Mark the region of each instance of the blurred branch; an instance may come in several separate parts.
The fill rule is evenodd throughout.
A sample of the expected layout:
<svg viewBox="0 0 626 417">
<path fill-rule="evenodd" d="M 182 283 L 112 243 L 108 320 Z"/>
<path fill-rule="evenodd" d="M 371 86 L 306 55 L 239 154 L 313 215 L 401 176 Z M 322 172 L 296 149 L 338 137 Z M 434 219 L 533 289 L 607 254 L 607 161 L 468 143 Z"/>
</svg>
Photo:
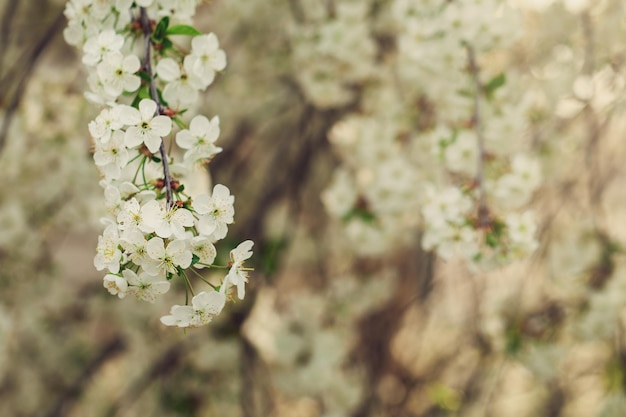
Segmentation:
<svg viewBox="0 0 626 417">
<path fill-rule="evenodd" d="M 21 71 L 18 74 L 19 79 L 12 81 L 17 85 L 12 95 L 9 99 L 4 98 L 1 103 L 5 108 L 5 113 L 0 126 L 0 154 L 6 144 L 6 140 L 11 123 L 19 106 L 29 79 L 38 60 L 47 46 L 61 30 L 65 24 L 65 19 L 62 11 L 60 11 L 52 23 L 47 29 L 44 34 L 36 44 L 29 56 L 24 65 L 20 67 Z"/>
<path fill-rule="evenodd" d="M 395 293 L 384 307 L 363 317 L 358 324 L 359 339 L 355 354 L 360 363 L 364 364 L 367 372 L 366 393 L 361 403 L 353 415 L 355 417 L 366 417 L 375 415 L 380 402 L 378 388 L 383 377 L 389 374 L 396 376 L 402 382 L 406 389 L 407 395 L 398 406 L 402 408 L 408 400 L 408 393 L 414 388 L 427 382 L 410 374 L 409 370 L 397 362 L 393 354 L 391 345 L 395 336 L 402 326 L 402 318 L 410 307 L 416 304 L 424 305 L 432 291 L 432 281 L 434 277 L 434 254 L 423 250 L 418 245 L 417 253 L 405 254 L 399 254 L 396 260 L 400 276 Z M 442 359 L 432 367 L 439 368 L 449 361 L 448 355 L 444 355 L 446 359 Z M 396 413 L 392 415 L 403 415 Z M 455 353 L 449 355 L 453 357 Z"/>
<path fill-rule="evenodd" d="M 478 154 L 477 159 L 477 171 L 475 181 L 479 194 L 478 205 L 477 222 L 479 228 L 489 227 L 491 223 L 489 216 L 489 211 L 487 204 L 486 188 L 484 184 L 484 169 L 485 149 L 481 116 L 480 100 L 483 93 L 483 86 L 479 78 L 479 68 L 476 59 L 474 48 L 470 45 L 466 44 L 468 63 L 468 69 L 473 82 L 475 91 L 473 98 L 473 102 L 472 125 L 475 131 L 477 139 Z"/>
<path fill-rule="evenodd" d="M 263 417 L 271 415 L 271 412 L 274 407 L 274 396 L 271 391 L 270 379 L 267 370 L 253 345 L 243 337 L 241 340 L 241 351 L 240 372 L 241 384 L 240 401 L 243 417 Z"/>
<path fill-rule="evenodd" d="M 305 15 L 300 0 L 288 0 L 289 4 L 289 8 L 294 19 L 297 23 L 302 24 L 305 22 Z"/>
<path fill-rule="evenodd" d="M 0 22 L 0 45 L 4 47 L 8 45 L 9 39 L 9 34 L 11 31 L 12 27 L 11 23 L 16 13 L 17 6 L 18 4 L 18 0 L 8 0 L 5 6 L 3 13 L 2 19 Z M 4 68 L 5 53 L 0 53 L 0 69 Z"/>
<path fill-rule="evenodd" d="M 181 361 L 191 348 L 196 345 L 198 341 L 198 336 L 191 340 L 187 340 L 188 343 L 177 343 L 170 346 L 154 361 L 152 366 L 138 378 L 134 381 L 124 393 L 120 400 L 111 405 L 105 416 L 109 417 L 113 417 L 117 416 L 120 410 L 129 408 L 135 402 L 139 400 L 143 392 L 160 379 L 170 374 L 178 369 Z"/>
<path fill-rule="evenodd" d="M 60 417 L 67 414 L 69 408 L 81 395 L 88 386 L 89 379 L 107 362 L 125 349 L 126 345 L 124 341 L 119 335 L 110 340 L 104 347 L 84 369 L 76 380 L 57 401 L 50 411 L 45 414 L 46 417 Z"/>
</svg>

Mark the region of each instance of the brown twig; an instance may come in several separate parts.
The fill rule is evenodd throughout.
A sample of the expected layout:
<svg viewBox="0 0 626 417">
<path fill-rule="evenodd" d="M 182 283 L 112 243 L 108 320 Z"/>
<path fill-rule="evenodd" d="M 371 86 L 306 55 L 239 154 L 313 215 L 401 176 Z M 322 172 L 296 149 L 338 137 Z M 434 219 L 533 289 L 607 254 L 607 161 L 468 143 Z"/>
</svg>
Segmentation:
<svg viewBox="0 0 626 417">
<path fill-rule="evenodd" d="M 476 61 L 475 52 L 471 45 L 466 44 L 468 59 L 468 69 L 473 81 L 475 92 L 473 98 L 473 104 L 472 125 L 475 131 L 477 138 L 478 153 L 477 162 L 477 171 L 475 181 L 479 193 L 478 206 L 478 227 L 486 227 L 490 225 L 489 212 L 487 204 L 486 189 L 484 183 L 484 176 L 485 142 L 482 129 L 480 100 L 482 95 L 483 86 L 479 78 L 479 68 Z"/>
<path fill-rule="evenodd" d="M 154 77 L 151 61 L 151 47 L 152 23 L 148 17 L 146 9 L 142 7 L 140 10 L 140 22 L 145 38 L 145 45 L 143 66 L 150 79 L 150 94 L 153 101 L 155 101 L 157 108 L 155 115 L 160 115 L 164 114 L 164 108 L 159 98 Z M 168 210 L 173 206 L 172 189 L 172 181 L 169 169 L 169 164 L 167 158 L 164 141 L 162 139 L 159 150 L 163 167 L 164 179 L 164 185 L 166 192 L 166 201 Z"/>
<path fill-rule="evenodd" d="M 35 67 L 37 60 L 41 57 L 42 53 L 50 42 L 54 39 L 55 35 L 60 31 L 64 24 L 65 20 L 62 12 L 59 12 L 53 22 L 45 32 L 33 49 L 25 65 L 21 67 L 16 84 L 17 85 L 5 109 L 5 113 L 0 126 L 0 153 L 3 150 L 12 120 L 16 113 L 27 85 L 29 79 Z"/>
</svg>

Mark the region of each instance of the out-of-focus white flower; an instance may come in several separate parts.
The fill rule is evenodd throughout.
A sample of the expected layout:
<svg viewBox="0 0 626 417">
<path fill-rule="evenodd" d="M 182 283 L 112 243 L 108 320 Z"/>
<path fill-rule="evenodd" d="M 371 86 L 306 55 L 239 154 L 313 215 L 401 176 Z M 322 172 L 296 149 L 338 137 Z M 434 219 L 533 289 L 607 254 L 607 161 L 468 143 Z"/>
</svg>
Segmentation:
<svg viewBox="0 0 626 417">
<path fill-rule="evenodd" d="M 106 29 L 96 36 L 88 39 L 83 48 L 84 54 L 83 59 L 83 63 L 87 65 L 93 66 L 97 64 L 108 54 L 120 51 L 124 43 L 124 37 L 118 34 L 112 29 Z"/>
<path fill-rule="evenodd" d="M 473 132 L 464 130 L 458 133 L 455 141 L 446 148 L 444 152 L 446 167 L 452 171 L 472 176 L 476 175 L 478 160 L 478 144 L 476 136 Z"/>
</svg>

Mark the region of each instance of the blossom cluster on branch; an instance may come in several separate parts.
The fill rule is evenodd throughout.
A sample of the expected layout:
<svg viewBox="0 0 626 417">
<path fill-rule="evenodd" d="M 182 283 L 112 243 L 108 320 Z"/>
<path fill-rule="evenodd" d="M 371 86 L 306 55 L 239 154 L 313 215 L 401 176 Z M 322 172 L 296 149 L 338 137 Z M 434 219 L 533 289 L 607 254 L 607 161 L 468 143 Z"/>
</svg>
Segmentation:
<svg viewBox="0 0 626 417">
<path fill-rule="evenodd" d="M 205 165 L 222 150 L 215 144 L 220 132 L 219 117 L 194 116 L 187 125 L 187 112 L 206 88 L 213 83 L 216 73 L 226 68 L 226 57 L 214 33 L 203 34 L 189 24 L 198 1 L 119 0 L 115 1 L 70 0 L 64 10 L 69 23 L 64 33 L 67 42 L 82 49 L 84 63 L 89 71 L 87 98 L 103 107 L 100 113 L 88 126 L 95 145 L 94 160 L 101 174 L 106 208 L 111 216 L 102 220 L 106 227 L 99 239 L 94 264 L 99 271 L 107 271 L 103 283 L 110 293 L 122 299 L 128 295 L 151 303 L 170 289 L 170 281 L 176 277 L 183 281 L 187 293 L 185 305 L 174 305 L 169 315 L 163 316 L 160 321 L 167 326 L 194 327 L 207 324 L 223 309 L 232 287 L 236 287 L 238 299 L 244 299 L 248 270 L 243 263 L 252 256 L 253 241 L 245 241 L 231 251 L 229 265 L 214 265 L 217 254 L 214 244 L 227 236 L 228 226 L 234 222 L 234 199 L 226 185 L 216 184 L 211 194 L 191 195 L 182 180 L 198 166 Z M 204 268 L 230 269 L 218 286 L 207 281 L 199 271 Z M 195 293 L 191 278 L 201 279 L 208 290 Z M 173 142 L 186 151 L 182 158 L 175 156 Z"/>
<path fill-rule="evenodd" d="M 515 75 L 491 63 L 489 58 L 512 46 L 519 37 L 520 18 L 516 10 L 497 0 L 484 1 L 420 2 L 398 0 L 380 8 L 366 2 L 342 1 L 322 18 L 310 19 L 301 31 L 317 33 L 316 37 L 293 36 L 294 47 L 310 51 L 311 38 L 317 41 L 316 54 L 308 54 L 308 60 L 336 63 L 336 77 L 328 78 L 322 72 L 310 77 L 299 76 L 298 80 L 308 99 L 318 107 L 331 108 L 353 102 L 356 109 L 338 121 L 328 137 L 343 161 L 322 197 L 328 211 L 344 223 L 346 232 L 361 254 L 381 254 L 413 242 L 421 231 L 423 248 L 436 251 L 444 260 L 458 255 L 481 267 L 500 265 L 529 255 L 537 246 L 533 213 L 524 209 L 540 184 L 541 172 L 538 160 L 525 149 L 528 101 L 507 79 L 515 79 Z M 359 35 L 360 47 L 356 48 L 349 34 Z M 345 65 L 338 57 L 350 56 L 351 65 Z M 294 54 L 298 63 L 303 52 Z"/>
</svg>

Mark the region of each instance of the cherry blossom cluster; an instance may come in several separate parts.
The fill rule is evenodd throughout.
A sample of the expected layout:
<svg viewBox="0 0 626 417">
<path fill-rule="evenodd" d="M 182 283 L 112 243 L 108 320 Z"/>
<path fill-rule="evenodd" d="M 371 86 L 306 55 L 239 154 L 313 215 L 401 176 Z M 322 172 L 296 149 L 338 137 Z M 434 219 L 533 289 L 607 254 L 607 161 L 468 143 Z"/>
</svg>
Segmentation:
<svg viewBox="0 0 626 417">
<path fill-rule="evenodd" d="M 158 0 L 124 1 L 69 0 L 65 12 L 69 22 L 65 34 L 65 40 L 83 50 L 83 62 L 89 70 L 87 98 L 103 107 L 98 116 L 88 124 L 94 143 L 94 161 L 102 176 L 101 184 L 109 217 L 102 220 L 106 228 L 99 238 L 94 263 L 97 270 L 107 272 L 102 283 L 110 293 L 121 298 L 131 296 L 150 303 L 169 290 L 172 278 L 181 278 L 187 293 L 185 305 L 174 305 L 169 314 L 160 319 L 167 326 L 194 327 L 207 324 L 223 309 L 232 287 L 236 287 L 238 299 L 244 299 L 248 270 L 243 263 L 252 256 L 253 241 L 245 241 L 231 251 L 229 265 L 214 265 L 217 253 L 214 243 L 225 238 L 234 218 L 234 199 L 226 185 L 216 184 L 211 194 L 190 192 L 182 181 L 197 168 L 205 165 L 222 150 L 216 144 L 220 131 L 219 118 L 195 115 L 187 125 L 183 116 L 198 99 L 199 93 L 213 83 L 216 73 L 226 68 L 226 56 L 214 34 L 203 34 L 188 24 L 194 13 L 197 0 L 162 1 Z M 204 268 L 229 268 L 220 285 L 213 285 L 198 272 Z M 200 279 L 210 289 L 195 293 L 191 278 Z M 180 157 L 173 148 L 173 142 L 185 153 Z"/>
<path fill-rule="evenodd" d="M 329 10 L 320 2 L 303 2 L 302 6 L 305 10 L 308 20 L 295 23 L 290 29 L 290 38 L 293 46 L 292 63 L 293 67 L 298 69 L 295 73 L 296 78 L 307 96 L 315 105 L 321 108 L 333 107 L 346 104 L 353 100 L 356 92 L 354 87 L 370 77 L 374 69 L 372 62 L 375 57 L 375 45 L 369 34 L 370 28 L 367 15 L 370 7 L 369 2 L 353 1 L 335 2 L 334 9 Z"/>
<path fill-rule="evenodd" d="M 361 80 L 358 112 L 349 114 L 336 124 L 328 137 L 343 161 L 322 198 L 329 212 L 343 220 L 348 234 L 361 254 L 380 254 L 414 240 L 420 231 L 422 248 L 435 251 L 444 259 L 460 256 L 484 268 L 527 256 L 538 246 L 535 238 L 536 226 L 532 212 L 525 209 L 541 181 L 540 163 L 528 152 L 527 127 L 528 99 L 514 85 L 515 73 L 504 73 L 505 67 L 489 57 L 505 52 L 519 37 L 520 17 L 516 10 L 497 0 L 444 2 L 396 0 L 372 23 L 367 42 L 379 42 L 380 54 L 372 54 L 369 64 L 374 70 Z M 356 87 L 349 77 L 333 80 L 339 85 Z M 334 55 L 341 56 L 341 48 L 350 46 L 336 42 Z M 381 40 L 393 39 L 395 49 L 387 48 Z M 346 22 L 342 29 L 349 32 L 351 28 Z"/>
</svg>

